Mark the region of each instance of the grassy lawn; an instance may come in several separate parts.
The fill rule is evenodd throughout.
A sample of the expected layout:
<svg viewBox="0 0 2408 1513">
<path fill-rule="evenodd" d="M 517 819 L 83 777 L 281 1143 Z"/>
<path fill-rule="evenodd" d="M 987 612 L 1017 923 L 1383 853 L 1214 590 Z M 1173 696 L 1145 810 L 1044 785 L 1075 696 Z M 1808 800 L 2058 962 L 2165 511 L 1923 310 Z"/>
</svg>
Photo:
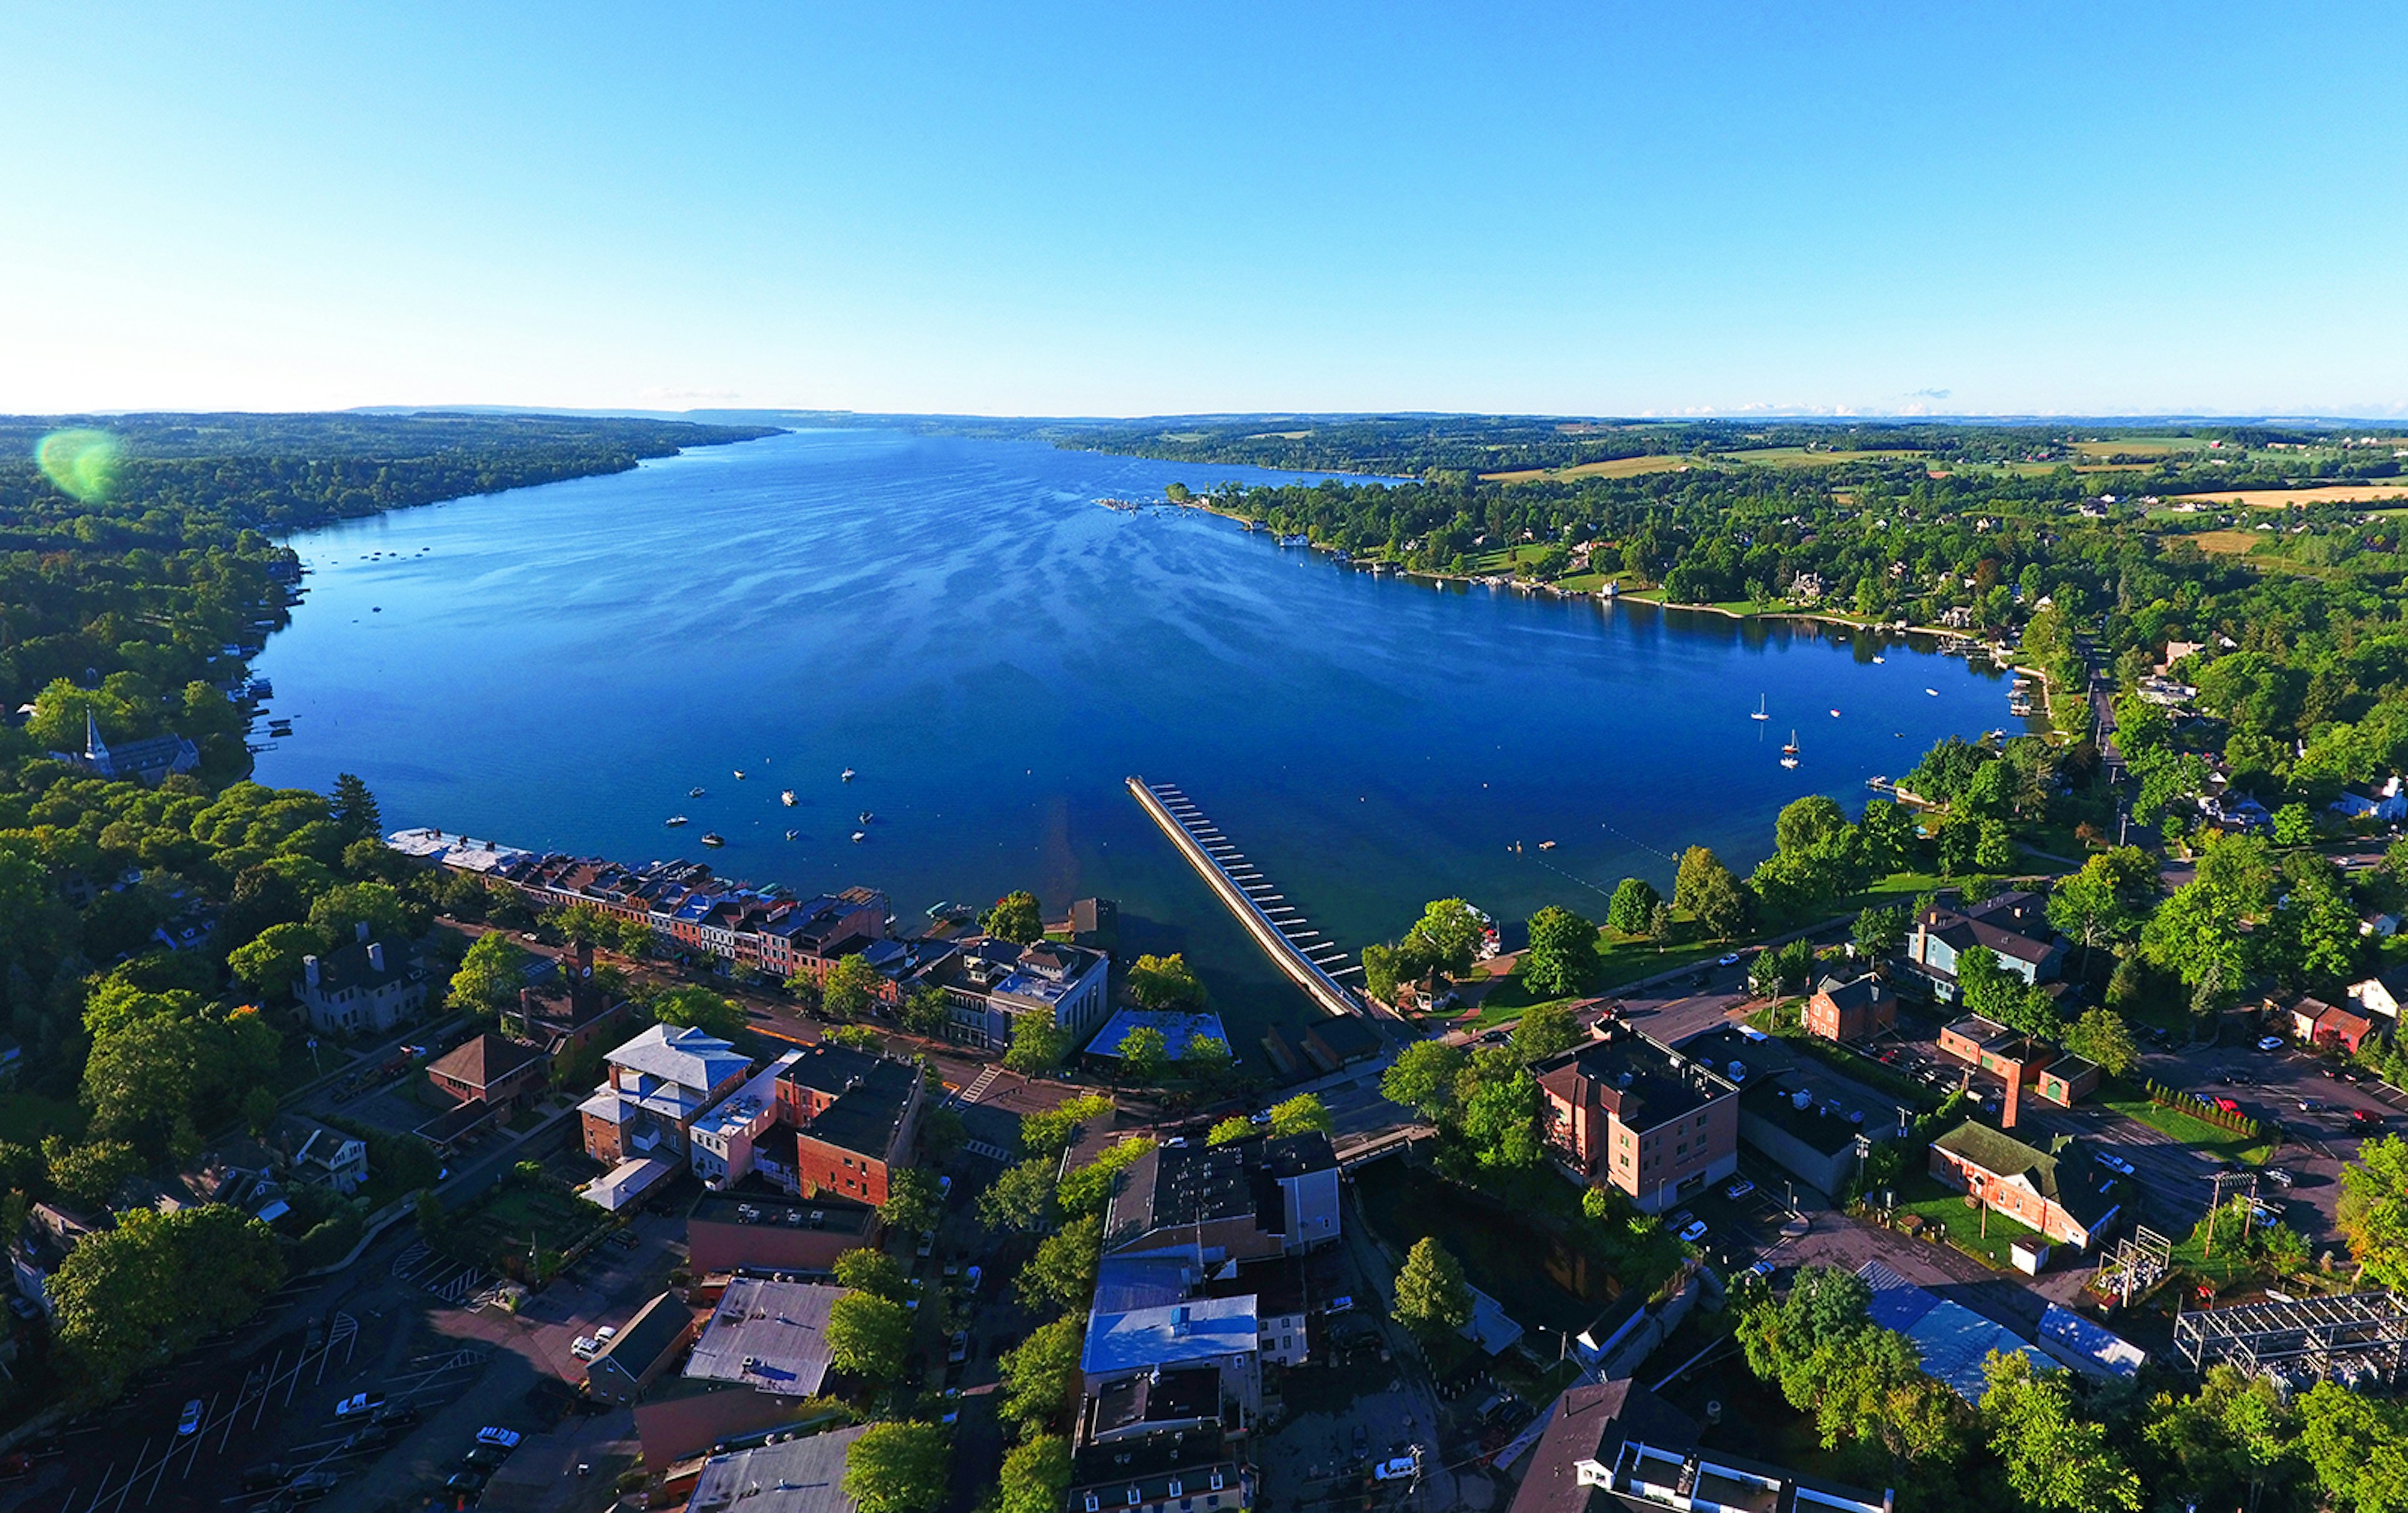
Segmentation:
<svg viewBox="0 0 2408 1513">
<path fill-rule="evenodd" d="M 75 1100 L 50 1098 L 33 1093 L 11 1090 L 0 1096 L 0 1139 L 30 1146 L 37 1145 L 44 1135 L 57 1132 L 72 1138 L 81 1135 L 87 1116 Z"/>
<path fill-rule="evenodd" d="M 1926 1173 L 1911 1172 L 1902 1176 L 1898 1188 L 1899 1213 L 1913 1213 L 1926 1221 L 1946 1225 L 1945 1242 L 2002 1272 L 2014 1269 L 2009 1248 L 2014 1240 L 2041 1238 L 2035 1231 L 2005 1216 L 1967 1205 L 1965 1194 L 1947 1188 Z"/>
<path fill-rule="evenodd" d="M 2145 1094 L 2122 1085 L 2111 1085 L 2099 1099 L 2100 1103 L 2114 1112 L 2155 1129 L 2178 1142 L 2220 1159 L 2233 1160 L 2248 1165 L 2260 1165 L 2271 1156 L 2271 1143 L 2223 1129 L 2175 1109 L 2154 1103 Z"/>
</svg>

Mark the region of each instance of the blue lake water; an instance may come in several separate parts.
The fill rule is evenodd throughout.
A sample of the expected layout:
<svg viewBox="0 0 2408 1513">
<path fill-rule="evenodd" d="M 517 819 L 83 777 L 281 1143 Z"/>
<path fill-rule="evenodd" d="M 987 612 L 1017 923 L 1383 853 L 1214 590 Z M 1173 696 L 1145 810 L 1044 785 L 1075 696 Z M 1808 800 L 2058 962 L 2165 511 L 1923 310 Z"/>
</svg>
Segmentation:
<svg viewBox="0 0 2408 1513">
<path fill-rule="evenodd" d="M 1789 625 L 1374 578 L 1196 512 L 1115 513 L 1092 501 L 1275 474 L 882 431 L 814 431 L 695 452 L 619 474 L 381 515 L 299 535 L 310 596 L 259 659 L 295 730 L 257 760 L 261 782 L 322 788 L 349 770 L 375 787 L 389 828 L 428 824 L 526 846 L 641 860 L 707 854 L 727 876 L 815 889 L 862 881 L 887 889 L 907 924 L 931 904 L 1031 887 L 1050 909 L 1091 892 L 1120 900 L 1126 948 L 1188 952 L 1248 1060 L 1265 1026 L 1309 1014 L 1124 792 L 1126 774 L 1179 783 L 1325 932 L 1348 949 L 1398 934 L 1429 898 L 1462 895 L 1506 921 L 1555 901 L 1598 917 L 1615 879 L 1635 872 L 1669 887 L 1672 852 L 1705 843 L 1742 872 L 1765 852 L 1781 805 L 1816 791 L 1856 808 L 1870 775 L 1901 773 L 1934 739 L 2006 725 L 2003 681 L 1930 654 Z M 1794 727 L 1805 759 L 1784 771 L 1777 749 Z"/>
</svg>

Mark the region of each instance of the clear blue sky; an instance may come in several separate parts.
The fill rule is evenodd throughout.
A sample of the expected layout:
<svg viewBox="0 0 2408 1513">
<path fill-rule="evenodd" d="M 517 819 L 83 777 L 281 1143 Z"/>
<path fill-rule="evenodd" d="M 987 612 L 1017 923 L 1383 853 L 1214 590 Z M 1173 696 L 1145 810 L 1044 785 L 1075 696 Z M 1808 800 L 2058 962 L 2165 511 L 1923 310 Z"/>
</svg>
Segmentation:
<svg viewBox="0 0 2408 1513">
<path fill-rule="evenodd" d="M 2408 32 L 2391 7 L 2037 4 L 1139 6 L 533 5 L 9 7 L 0 28 L 0 409 L 322 408 L 380 403 L 808 407 L 1031 413 L 1413 409 L 1626 414 L 1685 411 L 2408 413 Z"/>
</svg>

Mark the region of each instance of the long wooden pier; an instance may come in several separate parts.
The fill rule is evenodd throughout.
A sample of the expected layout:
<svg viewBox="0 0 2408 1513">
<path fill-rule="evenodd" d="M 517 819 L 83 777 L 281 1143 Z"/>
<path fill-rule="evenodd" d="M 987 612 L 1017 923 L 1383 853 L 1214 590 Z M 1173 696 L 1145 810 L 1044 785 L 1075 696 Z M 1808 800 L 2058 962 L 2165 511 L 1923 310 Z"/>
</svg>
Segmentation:
<svg viewBox="0 0 2408 1513">
<path fill-rule="evenodd" d="M 1177 786 L 1129 776 L 1125 784 L 1133 795 L 1275 963 L 1324 1010 L 1334 1015 L 1366 1015 L 1364 1001 L 1340 979 L 1361 973 L 1342 950 L 1309 927 L 1309 923 Z"/>
</svg>

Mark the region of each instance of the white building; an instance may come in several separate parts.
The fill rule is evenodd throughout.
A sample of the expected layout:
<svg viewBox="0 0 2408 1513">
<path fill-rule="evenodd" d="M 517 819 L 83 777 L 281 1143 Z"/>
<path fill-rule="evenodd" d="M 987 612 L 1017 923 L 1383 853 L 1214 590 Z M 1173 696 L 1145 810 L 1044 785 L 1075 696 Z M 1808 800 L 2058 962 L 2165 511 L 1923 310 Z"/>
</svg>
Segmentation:
<svg viewBox="0 0 2408 1513">
<path fill-rule="evenodd" d="M 801 1050 L 790 1050 L 693 1123 L 688 1158 L 693 1171 L 713 1190 L 723 1190 L 744 1178 L 752 1169 L 755 1142 L 778 1121 L 777 1080 L 781 1073 L 802 1058 Z"/>
</svg>

